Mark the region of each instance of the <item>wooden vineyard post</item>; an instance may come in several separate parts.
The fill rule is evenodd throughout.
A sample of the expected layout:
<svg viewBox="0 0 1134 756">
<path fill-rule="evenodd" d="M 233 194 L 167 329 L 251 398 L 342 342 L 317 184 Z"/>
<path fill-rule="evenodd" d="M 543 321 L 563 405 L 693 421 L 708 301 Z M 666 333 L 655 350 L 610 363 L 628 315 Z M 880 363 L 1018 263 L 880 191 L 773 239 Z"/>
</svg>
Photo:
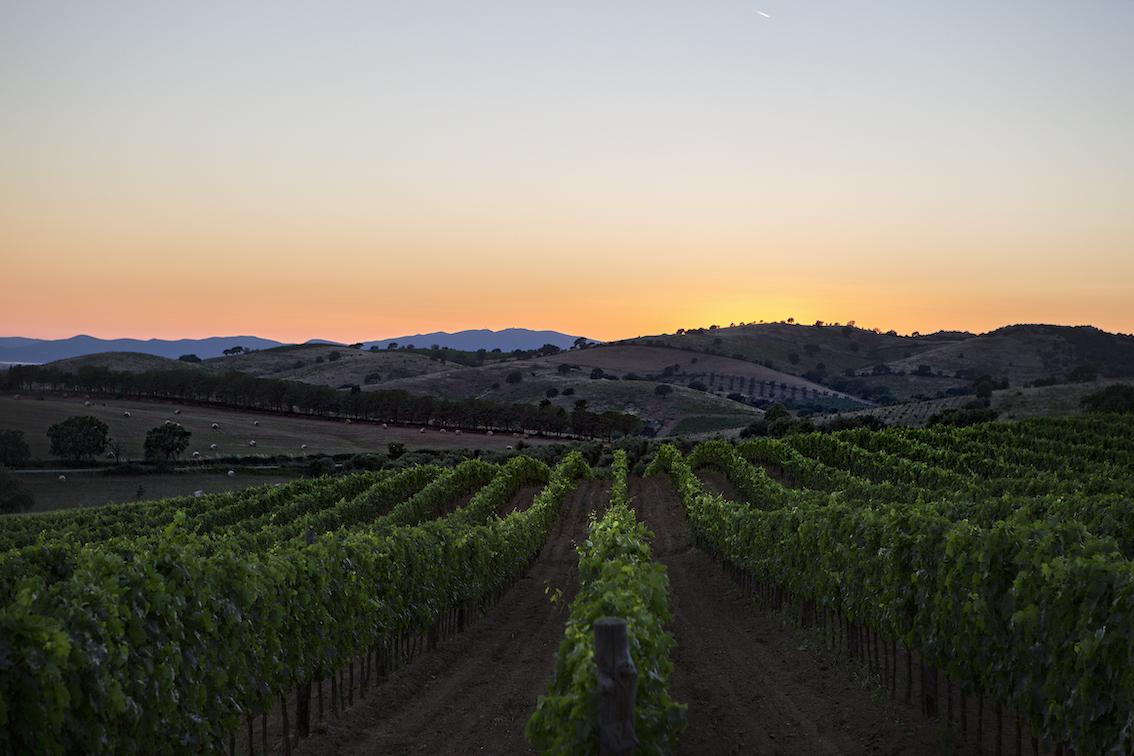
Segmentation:
<svg viewBox="0 0 1134 756">
<path fill-rule="evenodd" d="M 310 706 L 312 687 L 311 678 L 311 672 L 309 668 L 307 681 L 300 683 L 296 690 L 296 719 L 297 737 L 308 737 L 310 733 Z M 310 528 L 306 530 L 305 539 L 307 546 L 314 543 L 314 532 Z"/>
<path fill-rule="evenodd" d="M 634 717 L 637 671 L 629 652 L 626 620 L 615 618 L 599 618 L 594 622 L 595 654 L 600 696 L 599 749 L 600 756 L 628 756 L 634 753 L 637 742 L 634 730 Z"/>
</svg>

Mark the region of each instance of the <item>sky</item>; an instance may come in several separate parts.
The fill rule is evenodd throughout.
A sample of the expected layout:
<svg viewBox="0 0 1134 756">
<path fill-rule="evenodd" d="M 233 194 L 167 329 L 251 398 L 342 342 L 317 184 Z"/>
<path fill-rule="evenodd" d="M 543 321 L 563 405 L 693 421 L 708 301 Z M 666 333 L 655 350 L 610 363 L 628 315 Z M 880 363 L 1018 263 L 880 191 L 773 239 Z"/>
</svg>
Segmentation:
<svg viewBox="0 0 1134 756">
<path fill-rule="evenodd" d="M 732 321 L 824 319 L 909 332 L 953 328 L 982 331 L 1018 321 L 1093 325 L 1134 332 L 1134 3 L 1130 0 L 951 2 L 532 0 L 364 2 L 220 2 L 0 0 L 0 335 L 174 338 L 243 333 L 296 342 L 315 337 L 350 341 L 430 331 L 527 326 L 611 339 Z"/>
</svg>

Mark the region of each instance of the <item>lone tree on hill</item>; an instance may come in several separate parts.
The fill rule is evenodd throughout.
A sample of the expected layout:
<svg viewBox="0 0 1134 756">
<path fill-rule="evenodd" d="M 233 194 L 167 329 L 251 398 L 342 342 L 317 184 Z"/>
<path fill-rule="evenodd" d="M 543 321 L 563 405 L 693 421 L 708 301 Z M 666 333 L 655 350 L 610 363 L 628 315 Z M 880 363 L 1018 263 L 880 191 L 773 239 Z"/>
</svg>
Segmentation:
<svg viewBox="0 0 1134 756">
<path fill-rule="evenodd" d="M 154 427 L 147 432 L 144 444 L 144 451 L 145 459 L 162 467 L 166 466 L 188 448 L 191 432 L 177 425 L 170 424 Z"/>
<path fill-rule="evenodd" d="M 0 466 L 11 467 L 21 467 L 27 464 L 31 456 L 29 447 L 25 440 L 23 431 L 15 430 L 0 430 Z"/>
<path fill-rule="evenodd" d="M 53 455 L 72 462 L 78 462 L 92 458 L 102 452 L 107 446 L 109 429 L 107 425 L 93 416 L 75 416 L 49 427 L 47 434 L 50 440 L 50 448 Z"/>
</svg>

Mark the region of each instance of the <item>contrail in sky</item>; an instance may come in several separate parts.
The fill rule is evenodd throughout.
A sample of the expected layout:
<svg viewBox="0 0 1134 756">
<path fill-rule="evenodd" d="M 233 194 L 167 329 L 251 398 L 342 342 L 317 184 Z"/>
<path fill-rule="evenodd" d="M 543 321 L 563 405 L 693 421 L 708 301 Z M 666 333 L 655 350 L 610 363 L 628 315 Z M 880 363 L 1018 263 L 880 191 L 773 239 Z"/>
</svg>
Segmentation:
<svg viewBox="0 0 1134 756">
<path fill-rule="evenodd" d="M 765 18 L 771 18 L 770 14 L 767 13 L 763 11 L 757 10 L 757 13 Z"/>
</svg>

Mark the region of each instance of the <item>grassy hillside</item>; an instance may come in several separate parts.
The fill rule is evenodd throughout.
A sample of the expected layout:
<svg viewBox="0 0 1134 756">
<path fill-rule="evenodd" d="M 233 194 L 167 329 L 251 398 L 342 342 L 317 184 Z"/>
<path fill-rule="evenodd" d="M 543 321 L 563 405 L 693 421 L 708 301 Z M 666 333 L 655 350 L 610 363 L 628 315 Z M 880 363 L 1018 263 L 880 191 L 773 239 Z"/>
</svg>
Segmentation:
<svg viewBox="0 0 1134 756">
<path fill-rule="evenodd" d="M 76 371 L 84 367 L 102 368 L 117 372 L 140 373 L 155 370 L 184 369 L 200 369 L 197 364 L 184 362 L 155 355 L 131 352 L 104 352 L 60 360 L 49 364 L 64 370 Z"/>
<path fill-rule="evenodd" d="M 752 361 L 860 397 L 873 398 L 885 391 L 898 400 L 925 397 L 969 386 L 973 377 L 987 374 L 1018 387 L 1045 377 L 1065 378 L 1076 367 L 1091 366 L 1107 377 L 1134 376 L 1134 336 L 1107 333 L 1091 327 L 1016 325 L 979 335 L 962 332 L 943 332 L 914 336 L 880 333 L 847 326 L 806 326 L 782 323 L 767 323 L 712 329 L 698 329 L 682 334 L 647 336 L 621 343 L 662 346 Z"/>
<path fill-rule="evenodd" d="M 454 365 L 419 354 L 399 351 L 369 351 L 329 345 L 310 344 L 283 347 L 212 359 L 202 363 L 206 369 L 234 370 L 260 377 L 293 380 L 320 385 L 335 387 L 346 384 L 375 385 L 389 381 L 453 368 Z"/>
<path fill-rule="evenodd" d="M 569 410 L 582 398 L 592 411 L 614 410 L 635 413 L 656 431 L 673 432 L 685 418 L 727 418 L 699 423 L 725 424 L 753 414 L 749 401 L 781 401 L 797 407 L 847 411 L 863 404 L 938 400 L 970 390 L 973 378 L 987 374 L 1016 388 L 1051 376 L 1061 380 L 1080 366 L 1092 366 L 1104 377 L 1134 376 L 1134 337 L 1106 333 L 1093 328 L 1019 325 L 976 336 L 962 331 L 906 336 L 845 326 L 773 323 L 743 325 L 640 338 L 551 355 L 487 353 L 483 355 L 424 349 L 368 351 L 321 344 L 287 346 L 208 360 L 198 365 L 133 353 L 91 355 L 61 363 L 73 367 L 86 364 L 133 372 L 163 368 L 242 371 L 253 375 L 337 387 L 357 384 L 365 390 L 393 388 L 451 398 L 475 398 L 534 403 L 546 399 Z M 673 388 L 667 397 L 656 393 L 660 382 Z M 474 362 L 484 357 L 484 365 L 466 366 L 453 361 Z M 509 382 L 509 376 L 518 373 L 521 380 Z"/>
<path fill-rule="evenodd" d="M 747 396 L 773 398 L 791 395 L 800 397 L 827 394 L 846 399 L 846 394 L 831 391 L 826 387 L 800 377 L 743 360 L 711 354 L 701 354 L 673 348 L 632 344 L 614 344 L 565 353 L 548 358 L 549 363 L 578 366 L 588 373 L 595 368 L 623 377 L 633 375 L 676 385 L 687 385 L 695 380 L 705 384 L 711 391 L 721 393 L 739 393 Z M 768 384 L 761 393 L 760 384 Z"/>
<path fill-rule="evenodd" d="M 994 391 L 991 400 L 991 408 L 999 412 L 1001 421 L 1034 417 L 1079 415 L 1083 413 L 1080 403 L 1085 396 L 1117 381 L 1111 380 L 1102 380 L 1094 382 L 1037 387 L 1010 388 Z M 904 403 L 844 413 L 843 416 L 875 415 L 888 425 L 924 426 L 930 417 L 945 410 L 960 408 L 974 399 L 970 396 Z"/>
<path fill-rule="evenodd" d="M 909 337 L 884 334 L 849 326 L 809 326 L 781 323 L 769 323 L 701 330 L 680 334 L 641 337 L 624 343 L 663 345 L 699 352 L 731 357 L 765 364 L 777 370 L 796 375 L 811 374 L 821 366 L 825 375 L 832 376 L 901 358 L 948 343 L 950 335 L 918 337 Z"/>
<path fill-rule="evenodd" d="M 475 397 L 499 401 L 536 403 L 545 399 L 570 411 L 579 399 L 585 400 L 590 411 L 612 410 L 633 413 L 663 434 L 684 418 L 694 416 L 735 416 L 749 420 L 760 412 L 748 405 L 679 384 L 670 385 L 670 394 L 663 396 L 656 394 L 657 382 L 644 380 L 616 380 L 590 377 L 595 365 L 582 363 L 608 347 L 595 348 L 548 357 L 439 372 L 390 382 L 385 387 L 453 398 Z M 656 350 L 666 353 L 667 363 L 672 357 L 670 350 Z M 613 371 L 621 379 L 625 373 Z"/>
<path fill-rule="evenodd" d="M 976 375 L 986 374 L 1007 379 L 1016 386 L 1039 379 L 1051 377 L 1062 378 L 1078 366 L 1093 366 L 1102 376 L 1117 377 L 1134 375 L 1134 337 L 1107 333 L 1094 328 L 1021 325 L 1002 328 L 992 332 L 964 340 L 941 345 L 916 355 L 888 363 L 892 369 L 912 372 L 922 365 L 926 365 L 935 373 L 954 375 L 959 371 Z"/>
</svg>

